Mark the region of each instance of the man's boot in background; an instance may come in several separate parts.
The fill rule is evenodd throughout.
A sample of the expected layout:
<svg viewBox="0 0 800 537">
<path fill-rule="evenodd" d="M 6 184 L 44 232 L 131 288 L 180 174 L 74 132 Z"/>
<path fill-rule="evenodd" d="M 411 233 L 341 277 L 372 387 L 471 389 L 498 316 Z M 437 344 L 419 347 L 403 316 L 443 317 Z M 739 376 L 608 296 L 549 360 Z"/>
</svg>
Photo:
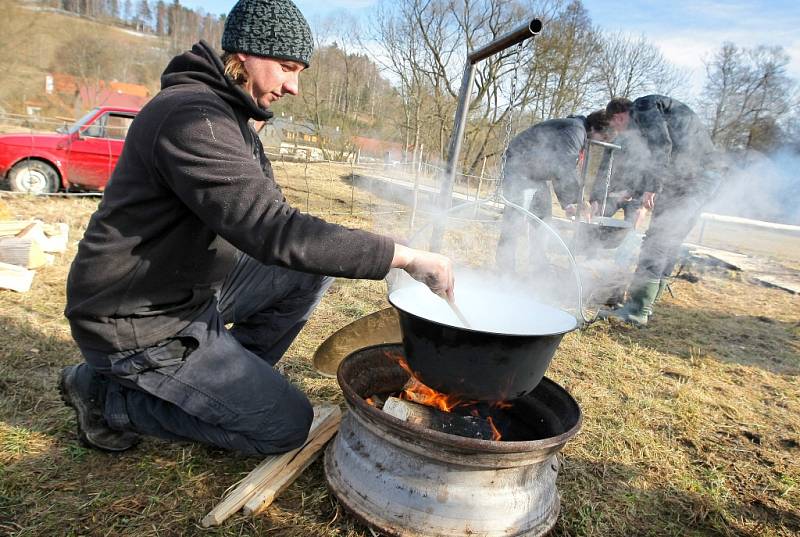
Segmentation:
<svg viewBox="0 0 800 537">
<path fill-rule="evenodd" d="M 659 292 L 661 280 L 657 279 L 648 279 L 632 291 L 627 302 L 622 308 L 615 310 L 601 310 L 598 315 L 600 319 L 614 318 L 638 326 L 645 326 L 653 310 L 653 304 Z"/>
</svg>

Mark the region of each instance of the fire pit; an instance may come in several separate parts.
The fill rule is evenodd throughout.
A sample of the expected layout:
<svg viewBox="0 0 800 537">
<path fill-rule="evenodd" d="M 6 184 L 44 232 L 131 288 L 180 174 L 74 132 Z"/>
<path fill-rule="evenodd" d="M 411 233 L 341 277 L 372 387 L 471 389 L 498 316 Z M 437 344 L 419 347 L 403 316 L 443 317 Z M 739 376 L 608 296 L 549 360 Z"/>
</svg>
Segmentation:
<svg viewBox="0 0 800 537">
<path fill-rule="evenodd" d="M 337 377 L 349 410 L 342 422 L 339 433 L 325 453 L 325 473 L 330 488 L 341 504 L 359 519 L 384 534 L 399 537 L 438 537 L 462 535 L 486 537 L 536 536 L 549 532 L 558 517 L 560 502 L 555 483 L 559 465 L 556 455 L 581 427 L 581 412 L 575 400 L 559 385 L 546 378 L 529 394 L 491 411 L 490 422 L 497 425 L 502 440 L 471 438 L 449 434 L 398 419 L 367 402 L 367 398 L 401 393 L 411 377 L 400 364 L 403 351 L 400 344 L 383 344 L 359 350 L 346 357 L 338 368 Z"/>
</svg>

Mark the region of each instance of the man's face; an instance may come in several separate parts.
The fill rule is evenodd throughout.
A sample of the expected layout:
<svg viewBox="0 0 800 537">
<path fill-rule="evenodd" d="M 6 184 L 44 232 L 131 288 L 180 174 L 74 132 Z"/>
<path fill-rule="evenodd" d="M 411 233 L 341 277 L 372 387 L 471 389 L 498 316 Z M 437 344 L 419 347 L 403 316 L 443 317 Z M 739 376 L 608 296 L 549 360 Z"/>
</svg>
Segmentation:
<svg viewBox="0 0 800 537">
<path fill-rule="evenodd" d="M 248 81 L 245 87 L 260 107 L 266 108 L 286 94 L 297 95 L 299 91 L 299 73 L 304 69 L 304 65 L 295 61 L 270 58 L 240 53 L 236 55 L 243 63 L 248 75 Z"/>
<path fill-rule="evenodd" d="M 617 133 L 619 133 L 627 129 L 629 122 L 630 118 L 630 114 L 627 112 L 620 113 L 614 114 L 609 118 L 609 123 L 611 128 Z"/>
<path fill-rule="evenodd" d="M 605 142 L 610 142 L 614 137 L 617 132 L 609 128 L 602 131 L 592 130 L 589 135 L 590 139 Z"/>
</svg>

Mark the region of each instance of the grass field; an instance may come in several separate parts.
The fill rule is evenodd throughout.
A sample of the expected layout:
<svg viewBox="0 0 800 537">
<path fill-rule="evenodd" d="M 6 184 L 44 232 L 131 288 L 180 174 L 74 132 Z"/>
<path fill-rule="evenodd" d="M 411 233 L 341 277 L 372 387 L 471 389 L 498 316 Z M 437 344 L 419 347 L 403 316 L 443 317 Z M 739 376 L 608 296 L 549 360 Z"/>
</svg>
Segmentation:
<svg viewBox="0 0 800 537">
<path fill-rule="evenodd" d="M 547 374 L 578 399 L 584 414 L 583 430 L 565 449 L 558 484 L 562 497 L 562 512 L 553 536 L 709 535 L 793 536 L 800 533 L 800 302 L 794 294 L 748 284 L 725 272 L 706 272 L 694 284 L 677 279 L 673 297 L 664 297 L 650 326 L 640 330 L 600 322 L 565 337 Z M 220 500 L 226 490 L 260 461 L 193 444 L 170 444 L 150 438 L 120 456 L 86 450 L 75 441 L 74 414 L 60 402 L 55 384 L 61 367 L 81 360 L 63 317 L 64 282 L 75 247 L 98 201 L 90 199 L 43 199 L 3 195 L 0 205 L 12 217 L 68 222 L 74 241 L 54 265 L 39 270 L 29 293 L 0 292 L 0 535 L 29 536 L 73 535 L 112 536 L 239 535 L 369 537 L 370 533 L 346 514 L 326 489 L 321 462 L 316 462 L 261 516 L 249 519 L 238 514 L 220 528 L 200 529 L 199 519 Z M 341 180 L 347 169 L 279 163 L 274 167 L 288 197 L 298 206 L 347 225 L 405 232 L 408 215 L 390 202 L 377 199 Z M 280 364 L 285 374 L 314 400 L 344 404 L 335 380 L 322 377 L 311 367 L 310 356 L 323 339 L 345 324 L 386 305 L 384 282 L 339 280 Z M 351 200 L 362 210 L 350 215 Z"/>
</svg>

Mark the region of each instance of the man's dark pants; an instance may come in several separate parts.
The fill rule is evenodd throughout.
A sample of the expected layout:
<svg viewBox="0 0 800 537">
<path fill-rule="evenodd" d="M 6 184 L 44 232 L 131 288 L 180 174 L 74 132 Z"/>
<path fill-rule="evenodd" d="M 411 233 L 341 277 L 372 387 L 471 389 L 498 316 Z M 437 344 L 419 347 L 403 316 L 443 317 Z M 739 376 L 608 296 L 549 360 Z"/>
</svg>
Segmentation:
<svg viewBox="0 0 800 537">
<path fill-rule="evenodd" d="M 650 223 L 642 244 L 634 285 L 638 285 L 647 280 L 666 278 L 671 275 L 680 253 L 681 244 L 694 227 L 709 194 L 700 188 L 683 188 L 667 187 L 657 196 Z"/>
<path fill-rule="evenodd" d="M 152 347 L 108 354 L 82 349 L 87 363 L 111 380 L 106 397 L 105 417 L 111 427 L 172 440 L 190 440 L 254 455 L 282 452 L 298 447 L 305 439 L 313 417 L 312 407 L 306 396 L 273 368 L 302 328 L 334 279 L 260 263 L 242 253 L 215 301 L 178 334 Z"/>
<path fill-rule="evenodd" d="M 552 215 L 552 197 L 549 183 L 545 181 L 535 182 L 529 181 L 519 185 L 512 182 L 503 185 L 503 193 L 507 200 L 525 209 L 542 220 L 549 219 Z M 516 253 L 520 238 L 527 236 L 529 232 L 527 228 L 528 218 L 524 213 L 511 207 L 506 207 L 503 212 L 496 256 L 496 261 L 499 267 L 503 268 L 514 269 L 516 265 Z M 534 262 L 536 257 L 529 243 L 529 262 Z M 538 226 L 534 225 L 529 233 L 533 233 Z"/>
</svg>

